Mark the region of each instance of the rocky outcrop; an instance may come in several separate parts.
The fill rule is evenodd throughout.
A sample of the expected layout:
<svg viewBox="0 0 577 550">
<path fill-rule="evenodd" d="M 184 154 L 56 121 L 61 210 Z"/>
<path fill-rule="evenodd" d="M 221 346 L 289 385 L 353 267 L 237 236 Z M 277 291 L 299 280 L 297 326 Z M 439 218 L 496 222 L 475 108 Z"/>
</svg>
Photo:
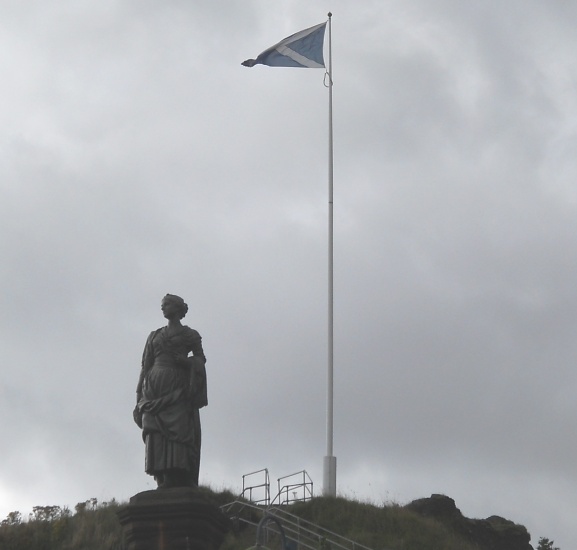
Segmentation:
<svg viewBox="0 0 577 550">
<path fill-rule="evenodd" d="M 533 550 L 530 541 L 530 536 L 525 527 L 498 516 L 492 516 L 485 519 L 470 519 L 463 516 L 452 498 L 442 495 L 434 494 L 429 498 L 421 498 L 410 503 L 405 507 L 423 516 L 434 518 L 453 530 L 457 533 L 478 546 L 480 550 Z"/>
</svg>

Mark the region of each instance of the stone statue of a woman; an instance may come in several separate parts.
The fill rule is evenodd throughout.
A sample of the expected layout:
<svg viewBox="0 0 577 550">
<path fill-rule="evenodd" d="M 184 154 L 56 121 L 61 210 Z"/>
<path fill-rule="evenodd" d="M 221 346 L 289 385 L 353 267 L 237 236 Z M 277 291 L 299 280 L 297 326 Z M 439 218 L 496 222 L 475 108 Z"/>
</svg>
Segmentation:
<svg viewBox="0 0 577 550">
<path fill-rule="evenodd" d="M 199 409 L 207 404 L 205 358 L 199 333 L 180 322 L 188 310 L 187 304 L 178 296 L 168 294 L 162 299 L 161 309 L 168 322 L 167 326 L 157 329 L 150 334 L 145 345 L 140 376 L 137 387 L 137 404 L 133 415 L 142 432 L 145 448 L 145 471 L 156 479 L 159 488 L 198 486 L 201 440 L 201 430 Z"/>
</svg>

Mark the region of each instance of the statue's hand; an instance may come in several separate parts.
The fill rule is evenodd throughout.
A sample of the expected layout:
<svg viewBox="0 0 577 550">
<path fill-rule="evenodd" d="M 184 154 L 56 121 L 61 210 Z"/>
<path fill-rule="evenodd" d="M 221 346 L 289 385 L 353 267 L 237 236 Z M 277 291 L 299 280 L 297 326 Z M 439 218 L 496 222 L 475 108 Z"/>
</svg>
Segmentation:
<svg viewBox="0 0 577 550">
<path fill-rule="evenodd" d="M 136 424 L 142 429 L 143 426 L 142 421 L 142 414 L 137 405 L 133 411 L 133 418 Z"/>
</svg>

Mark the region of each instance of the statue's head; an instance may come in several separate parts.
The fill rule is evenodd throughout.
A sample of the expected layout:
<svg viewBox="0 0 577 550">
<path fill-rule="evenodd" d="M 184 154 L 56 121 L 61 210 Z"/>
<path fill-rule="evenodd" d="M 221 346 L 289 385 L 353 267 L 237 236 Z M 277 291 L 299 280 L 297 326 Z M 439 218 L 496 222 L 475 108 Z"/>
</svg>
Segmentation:
<svg viewBox="0 0 577 550">
<path fill-rule="evenodd" d="M 171 294 L 167 294 L 162 300 L 161 305 L 161 309 L 165 310 L 164 306 L 169 305 L 173 307 L 178 318 L 183 319 L 188 311 L 188 306 L 181 297 Z"/>
</svg>

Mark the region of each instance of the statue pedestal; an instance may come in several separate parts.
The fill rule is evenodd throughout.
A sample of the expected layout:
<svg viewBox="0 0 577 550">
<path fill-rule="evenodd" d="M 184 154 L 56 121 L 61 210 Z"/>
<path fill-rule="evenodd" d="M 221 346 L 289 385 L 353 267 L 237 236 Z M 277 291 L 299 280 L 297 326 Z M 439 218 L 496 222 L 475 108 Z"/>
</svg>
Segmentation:
<svg viewBox="0 0 577 550">
<path fill-rule="evenodd" d="M 128 506 L 119 512 L 118 516 L 124 532 L 128 550 L 217 550 L 221 544 L 228 527 L 228 520 L 217 507 L 207 502 L 198 489 L 185 487 L 145 491 L 132 497 Z"/>
</svg>

